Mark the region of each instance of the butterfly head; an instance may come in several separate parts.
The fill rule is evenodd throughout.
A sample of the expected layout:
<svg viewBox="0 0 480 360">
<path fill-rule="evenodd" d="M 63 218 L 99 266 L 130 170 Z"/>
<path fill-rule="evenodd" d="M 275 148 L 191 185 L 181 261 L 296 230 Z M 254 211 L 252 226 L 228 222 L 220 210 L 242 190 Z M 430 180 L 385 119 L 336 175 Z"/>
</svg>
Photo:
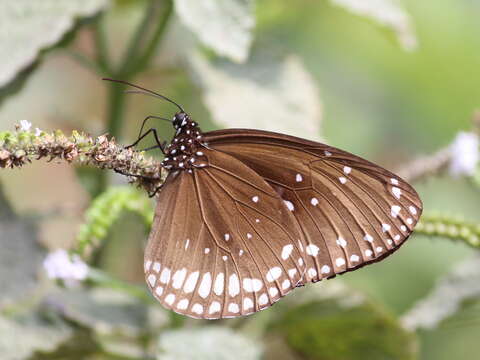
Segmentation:
<svg viewBox="0 0 480 360">
<path fill-rule="evenodd" d="M 173 120 L 173 125 L 176 130 L 180 129 L 188 124 L 188 122 L 190 119 L 188 115 L 185 112 L 181 111 L 183 112 L 178 112 L 174 115 Z"/>
</svg>

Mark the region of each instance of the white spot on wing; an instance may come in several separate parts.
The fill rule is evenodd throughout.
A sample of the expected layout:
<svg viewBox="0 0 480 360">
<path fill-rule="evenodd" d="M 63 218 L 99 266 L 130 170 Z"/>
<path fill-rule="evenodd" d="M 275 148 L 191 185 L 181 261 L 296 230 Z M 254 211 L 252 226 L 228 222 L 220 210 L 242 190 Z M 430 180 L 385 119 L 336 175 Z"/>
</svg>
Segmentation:
<svg viewBox="0 0 480 360">
<path fill-rule="evenodd" d="M 341 237 L 339 237 L 336 241 L 337 245 L 341 246 L 341 247 L 345 248 L 347 244 L 346 240 Z"/>
<path fill-rule="evenodd" d="M 339 177 L 339 180 L 341 184 L 345 184 L 347 181 L 348 180 L 344 177 Z"/>
<path fill-rule="evenodd" d="M 152 274 L 151 273 L 148 277 L 148 281 L 149 283 L 152 287 L 155 286 L 156 280 L 156 276 Z"/>
<path fill-rule="evenodd" d="M 160 282 L 167 284 L 170 280 L 171 275 L 171 271 L 170 269 L 165 267 L 161 273 L 160 278 Z"/>
<path fill-rule="evenodd" d="M 232 313 L 237 313 L 239 312 L 239 308 L 238 304 L 234 303 L 230 303 L 228 307 L 228 311 Z"/>
<path fill-rule="evenodd" d="M 237 274 L 232 274 L 229 278 L 229 295 L 232 297 L 234 297 L 240 293 L 240 285 L 239 280 Z"/>
<path fill-rule="evenodd" d="M 210 293 L 212 283 L 212 279 L 209 271 L 203 275 L 202 280 L 198 289 L 198 291 L 199 295 L 203 298 L 206 298 Z"/>
<path fill-rule="evenodd" d="M 150 268 L 152 263 L 152 262 L 153 261 L 149 260 L 145 262 L 145 266 L 144 267 L 146 273 Z"/>
<path fill-rule="evenodd" d="M 371 243 L 373 242 L 373 238 L 370 234 L 366 234 L 364 237 L 364 240 Z"/>
<path fill-rule="evenodd" d="M 209 314 L 211 314 L 219 312 L 221 310 L 221 306 L 220 302 L 216 301 L 213 301 L 210 306 L 209 310 Z"/>
<path fill-rule="evenodd" d="M 392 227 L 388 224 L 382 224 L 382 230 L 384 233 L 389 231 L 391 228 Z"/>
<path fill-rule="evenodd" d="M 155 292 L 159 297 L 162 296 L 163 292 L 163 287 L 159 286 L 157 286 L 155 290 Z"/>
<path fill-rule="evenodd" d="M 308 255 L 315 256 L 319 253 L 319 247 L 313 244 L 310 244 L 306 246 L 306 251 Z"/>
<path fill-rule="evenodd" d="M 391 178 L 391 183 L 394 185 L 398 185 L 399 183 L 397 179 Z"/>
<path fill-rule="evenodd" d="M 243 281 L 243 287 L 245 291 L 250 292 L 256 292 L 262 289 L 263 285 L 263 283 L 261 280 L 257 279 L 248 278 L 244 278 Z"/>
<path fill-rule="evenodd" d="M 260 305 L 265 305 L 267 304 L 269 300 L 267 295 L 266 294 L 262 294 L 259 298 L 258 301 Z"/>
<path fill-rule="evenodd" d="M 302 175 L 300 174 L 296 174 L 296 182 L 302 182 L 303 180 Z"/>
<path fill-rule="evenodd" d="M 323 265 L 321 269 L 321 273 L 323 274 L 327 274 L 330 273 L 330 266 L 326 265 Z"/>
<path fill-rule="evenodd" d="M 402 198 L 401 197 L 402 192 L 400 188 L 396 187 L 392 187 L 392 192 L 394 196 L 398 199 Z"/>
<path fill-rule="evenodd" d="M 219 296 L 223 293 L 224 287 L 224 281 L 225 283 L 224 277 L 224 273 L 219 273 L 216 277 L 214 285 L 214 290 L 215 294 Z"/>
<path fill-rule="evenodd" d="M 284 260 L 288 259 L 288 258 L 291 254 L 293 250 L 293 246 L 292 244 L 288 244 L 283 247 L 281 255 L 282 259 Z"/>
<path fill-rule="evenodd" d="M 397 205 L 393 205 L 391 208 L 391 216 L 395 218 L 398 216 L 401 210 L 401 207 Z"/>
<path fill-rule="evenodd" d="M 414 206 L 410 206 L 409 209 L 409 210 L 412 215 L 416 215 L 417 214 L 417 210 Z"/>
<path fill-rule="evenodd" d="M 230 237 L 231 236 L 227 233 L 223 235 L 225 236 L 224 237 L 225 241 L 229 241 Z"/>
<path fill-rule="evenodd" d="M 188 277 L 184 285 L 183 291 L 186 293 L 190 293 L 194 291 L 196 283 L 197 283 L 199 276 L 199 271 L 198 271 L 191 273 Z"/>
<path fill-rule="evenodd" d="M 164 301 L 166 301 L 164 302 L 171 306 L 174 303 L 175 299 L 175 295 L 173 294 L 169 294 L 165 297 Z"/>
<path fill-rule="evenodd" d="M 308 275 L 313 278 L 317 275 L 317 272 L 315 268 L 311 268 L 309 269 L 308 270 Z"/>
<path fill-rule="evenodd" d="M 183 284 L 184 281 L 187 273 L 187 269 L 185 268 L 182 269 L 177 271 L 176 271 L 173 276 L 173 280 L 172 287 L 176 289 L 180 289 Z"/>
<path fill-rule="evenodd" d="M 372 250 L 368 249 L 366 251 L 365 249 L 365 254 L 367 257 L 371 257 L 373 254 Z"/>
<path fill-rule="evenodd" d="M 337 258 L 335 261 L 336 265 L 339 267 L 343 266 L 346 263 L 344 258 Z"/>
<path fill-rule="evenodd" d="M 353 262 L 358 262 L 360 259 L 358 255 L 354 254 L 352 254 L 350 258 L 350 261 Z"/>
<path fill-rule="evenodd" d="M 203 313 L 203 306 L 201 304 L 197 303 L 193 305 L 191 311 L 192 309 L 192 312 L 197 314 L 200 315 Z"/>
<path fill-rule="evenodd" d="M 159 262 L 155 262 L 153 265 L 153 270 L 158 273 L 160 271 L 161 265 Z"/>
<path fill-rule="evenodd" d="M 187 299 L 183 299 L 178 302 L 177 307 L 178 309 L 183 310 L 187 309 L 189 302 L 189 300 Z"/>
<path fill-rule="evenodd" d="M 288 210 L 293 211 L 294 211 L 295 207 L 294 207 L 293 203 L 287 200 L 284 200 L 285 205 L 287 206 Z"/>
<path fill-rule="evenodd" d="M 344 166 L 344 170 L 343 168 L 344 173 L 348 175 L 349 174 L 351 173 L 352 168 L 347 166 Z"/>
<path fill-rule="evenodd" d="M 297 269 L 293 268 L 288 270 L 288 274 L 290 278 L 294 278 L 297 272 Z"/>
<path fill-rule="evenodd" d="M 289 288 L 291 284 L 290 281 L 291 280 L 285 279 L 282 283 L 282 289 L 285 290 Z"/>
<path fill-rule="evenodd" d="M 313 197 L 311 200 L 311 203 L 313 206 L 317 206 L 319 202 L 317 198 Z"/>
<path fill-rule="evenodd" d="M 266 275 L 266 277 L 267 281 L 272 282 L 276 280 L 281 276 L 282 272 L 281 268 L 279 267 L 274 267 L 270 269 L 269 270 Z"/>
<path fill-rule="evenodd" d="M 205 248 L 204 253 L 207 254 L 210 252 L 210 248 Z"/>
<path fill-rule="evenodd" d="M 251 298 L 246 297 L 245 299 L 244 297 L 243 304 L 243 308 L 244 310 L 248 310 L 254 307 L 254 304 Z"/>
<path fill-rule="evenodd" d="M 258 196 L 254 196 L 253 198 L 252 196 L 252 201 L 256 203 L 259 201 L 259 197 Z"/>
</svg>

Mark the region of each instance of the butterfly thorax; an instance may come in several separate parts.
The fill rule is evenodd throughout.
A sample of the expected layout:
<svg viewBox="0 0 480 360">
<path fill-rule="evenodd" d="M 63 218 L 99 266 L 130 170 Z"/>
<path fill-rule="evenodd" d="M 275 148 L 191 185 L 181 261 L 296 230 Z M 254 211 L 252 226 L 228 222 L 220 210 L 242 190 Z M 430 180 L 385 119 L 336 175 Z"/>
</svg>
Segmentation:
<svg viewBox="0 0 480 360">
<path fill-rule="evenodd" d="M 173 119 L 173 124 L 176 132 L 171 142 L 165 149 L 166 156 L 162 162 L 162 166 L 169 170 L 187 170 L 191 171 L 194 168 L 204 167 L 208 165 L 207 159 L 202 150 L 203 149 L 202 142 L 202 132 L 197 123 L 191 120 L 189 116 L 184 112 L 176 113 Z"/>
</svg>

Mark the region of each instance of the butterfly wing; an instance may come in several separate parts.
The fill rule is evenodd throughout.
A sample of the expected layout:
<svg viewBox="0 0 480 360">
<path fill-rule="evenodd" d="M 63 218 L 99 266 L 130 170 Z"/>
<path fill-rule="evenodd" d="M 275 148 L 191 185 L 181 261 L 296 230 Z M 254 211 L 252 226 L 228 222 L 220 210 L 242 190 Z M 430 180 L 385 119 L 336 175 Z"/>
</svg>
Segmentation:
<svg viewBox="0 0 480 360">
<path fill-rule="evenodd" d="M 285 207 L 290 210 L 301 227 L 305 243 L 307 270 L 304 282 L 311 281 L 315 282 L 380 260 L 394 252 L 408 238 L 419 219 L 422 209 L 422 203 L 416 191 L 407 183 L 394 174 L 366 160 L 341 150 L 323 144 L 289 136 L 263 131 L 239 129 L 229 129 L 205 133 L 205 140 L 209 148 L 235 157 L 264 178 L 284 200 Z"/>
<path fill-rule="evenodd" d="M 305 271 L 305 261 L 299 245 L 303 240 L 301 231 L 291 213 L 282 206 L 282 199 L 261 177 L 241 162 L 222 152 L 205 150 L 204 155 L 208 160 L 209 166 L 192 172 L 180 171 L 170 173 L 159 195 L 154 222 L 145 253 L 145 271 L 147 283 L 155 297 L 167 308 L 192 317 L 210 319 L 241 316 L 266 308 L 285 295 L 300 282 Z"/>
</svg>

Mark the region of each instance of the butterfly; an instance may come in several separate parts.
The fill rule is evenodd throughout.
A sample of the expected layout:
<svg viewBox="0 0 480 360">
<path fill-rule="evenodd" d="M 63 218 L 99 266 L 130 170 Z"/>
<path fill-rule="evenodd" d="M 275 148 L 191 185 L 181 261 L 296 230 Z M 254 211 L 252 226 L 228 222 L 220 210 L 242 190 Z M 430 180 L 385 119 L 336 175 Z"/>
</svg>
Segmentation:
<svg viewBox="0 0 480 360">
<path fill-rule="evenodd" d="M 298 286 L 330 278 L 381 260 L 396 251 L 411 234 L 422 213 L 422 202 L 412 186 L 386 169 L 345 151 L 320 143 L 278 133 L 248 129 L 227 129 L 203 133 L 196 122 L 177 104 L 161 95 L 129 83 L 139 92 L 161 97 L 178 106 L 179 110 L 172 119 L 175 135 L 170 143 L 160 143 L 154 129 L 150 129 L 165 156 L 160 165 L 169 172 L 158 193 L 154 219 L 145 253 L 144 267 L 147 284 L 153 295 L 164 307 L 193 318 L 210 319 L 230 318 L 247 315 L 268 308 Z"/>
</svg>

